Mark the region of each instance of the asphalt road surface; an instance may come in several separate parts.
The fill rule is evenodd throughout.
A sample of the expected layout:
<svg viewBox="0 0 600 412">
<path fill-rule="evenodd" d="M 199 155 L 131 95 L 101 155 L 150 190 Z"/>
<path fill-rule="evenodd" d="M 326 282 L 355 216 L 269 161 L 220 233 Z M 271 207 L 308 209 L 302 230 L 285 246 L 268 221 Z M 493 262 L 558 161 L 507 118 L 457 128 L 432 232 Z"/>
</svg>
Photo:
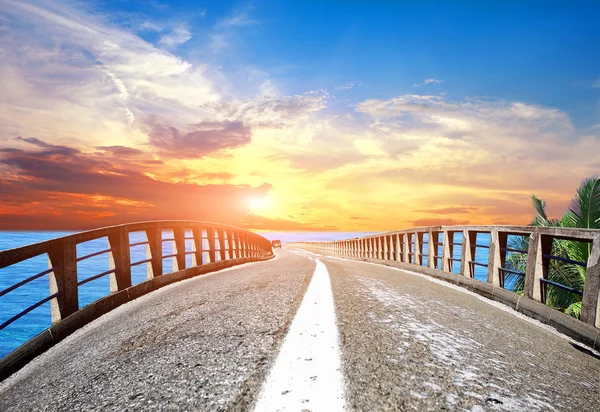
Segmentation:
<svg viewBox="0 0 600 412">
<path fill-rule="evenodd" d="M 245 411 L 426 410 L 585 411 L 600 410 L 600 357 L 552 329 L 501 305 L 462 289 L 427 277 L 379 265 L 314 255 L 307 252 L 282 249 L 275 260 L 245 265 L 171 285 L 123 306 L 84 327 L 0 384 L 0 411 L 50 410 L 55 411 L 96 410 L 132 411 L 136 410 Z"/>
</svg>

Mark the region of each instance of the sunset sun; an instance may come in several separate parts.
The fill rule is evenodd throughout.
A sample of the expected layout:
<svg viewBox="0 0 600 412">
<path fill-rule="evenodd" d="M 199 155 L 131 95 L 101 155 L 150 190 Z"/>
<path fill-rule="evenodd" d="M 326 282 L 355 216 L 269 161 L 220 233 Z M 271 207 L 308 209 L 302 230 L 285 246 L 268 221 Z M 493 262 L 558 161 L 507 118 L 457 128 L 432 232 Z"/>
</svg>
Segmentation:
<svg viewBox="0 0 600 412">
<path fill-rule="evenodd" d="M 269 207 L 269 203 L 270 203 L 267 198 L 268 197 L 254 197 L 249 199 L 249 208 L 252 213 L 257 214 L 265 214 L 265 213 Z"/>
</svg>

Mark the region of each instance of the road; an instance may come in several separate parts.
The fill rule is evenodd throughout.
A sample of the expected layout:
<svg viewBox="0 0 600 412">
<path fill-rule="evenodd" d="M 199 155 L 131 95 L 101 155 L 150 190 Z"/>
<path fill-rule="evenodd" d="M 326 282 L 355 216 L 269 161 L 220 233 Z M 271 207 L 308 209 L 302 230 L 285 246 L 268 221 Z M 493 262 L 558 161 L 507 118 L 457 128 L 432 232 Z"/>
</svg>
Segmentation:
<svg viewBox="0 0 600 412">
<path fill-rule="evenodd" d="M 0 411 L 45 410 L 101 410 L 128 411 L 141 410 L 256 411 L 281 409 L 310 411 L 327 410 L 526 410 L 531 411 L 600 410 L 600 357 L 557 332 L 502 305 L 459 288 L 425 276 L 373 264 L 314 255 L 307 252 L 282 249 L 272 261 L 249 264 L 174 284 L 122 306 L 83 328 L 35 360 L 0 385 Z"/>
</svg>

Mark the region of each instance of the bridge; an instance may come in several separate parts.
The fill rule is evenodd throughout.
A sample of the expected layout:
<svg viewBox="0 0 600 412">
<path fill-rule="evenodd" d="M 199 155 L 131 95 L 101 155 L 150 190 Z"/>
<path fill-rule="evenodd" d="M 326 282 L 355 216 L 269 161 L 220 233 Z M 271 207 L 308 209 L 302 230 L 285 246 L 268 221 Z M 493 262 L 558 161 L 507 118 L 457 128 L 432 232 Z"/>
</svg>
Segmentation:
<svg viewBox="0 0 600 412">
<path fill-rule="evenodd" d="M 40 255 L 48 260 L 47 270 L 21 276 L 17 282 L 0 292 L 0 301 L 29 283 L 45 279 L 49 295 L 0 320 L 4 330 L 49 303 L 51 325 L 0 360 L 0 410 L 273 410 L 597 410 L 600 405 L 600 233 L 596 230 L 497 226 L 431 227 L 410 229 L 333 242 L 290 243 L 274 254 L 268 239 L 238 228 L 204 222 L 164 221 L 131 224 L 99 229 L 0 252 L 0 268 L 9 268 Z M 548 278 L 553 261 L 586 268 L 583 291 Z M 581 296 L 581 312 L 579 320 L 545 304 L 554 287 Z M 580 263 L 553 254 L 553 245 L 566 240 L 588 245 L 589 261 Z M 82 286 L 108 277 L 109 295 L 80 306 Z M 100 258 L 108 261 L 108 270 L 89 276 L 80 270 L 84 261 Z M 108 246 L 91 252 L 81 246 L 99 239 Z M 136 283 L 132 270 L 145 267 L 145 278 Z M 526 249 L 516 248 L 509 239 L 525 239 Z M 509 265 L 516 255 L 521 265 Z"/>
</svg>

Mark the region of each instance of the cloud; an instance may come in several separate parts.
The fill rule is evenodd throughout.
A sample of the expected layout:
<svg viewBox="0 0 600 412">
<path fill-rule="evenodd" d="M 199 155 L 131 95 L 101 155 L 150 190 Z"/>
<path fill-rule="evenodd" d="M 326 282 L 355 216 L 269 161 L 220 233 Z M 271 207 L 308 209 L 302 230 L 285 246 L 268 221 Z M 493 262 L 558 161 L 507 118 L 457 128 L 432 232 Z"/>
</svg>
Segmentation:
<svg viewBox="0 0 600 412">
<path fill-rule="evenodd" d="M 109 155 L 117 157 L 130 157 L 143 155 L 144 152 L 140 150 L 128 147 L 122 146 L 98 146 L 95 148 L 104 152 Z"/>
<path fill-rule="evenodd" d="M 348 82 L 350 83 L 343 84 L 336 87 L 337 90 L 348 90 L 352 89 L 355 85 L 357 83 L 353 82 Z"/>
<path fill-rule="evenodd" d="M 141 122 L 150 115 L 159 114 L 179 119 L 178 126 L 199 121 L 197 105 L 221 99 L 223 90 L 228 89 L 227 81 L 213 69 L 202 65 L 195 65 L 157 48 L 129 31 L 109 24 L 90 13 L 79 3 L 73 6 L 52 2 L 43 3 L 3 1 L 3 11 L 8 17 L 9 30 L 0 34 L 3 46 L 0 50 L 0 88 L 4 91 L 0 100 L 0 140 L 24 134 L 46 136 L 54 141 L 72 142 L 76 138 L 82 147 L 87 143 L 117 144 L 125 136 L 140 141 L 137 120 Z M 181 43 L 187 36 L 183 24 L 166 33 L 162 43 L 167 46 Z"/>
<path fill-rule="evenodd" d="M 185 43 L 192 38 L 192 36 L 188 24 L 182 23 L 177 26 L 173 28 L 166 34 L 161 35 L 158 44 L 169 49 L 180 45 Z"/>
<path fill-rule="evenodd" d="M 418 219 L 411 222 L 413 228 L 414 227 L 439 226 L 467 225 L 469 224 L 469 221 L 463 220 L 458 221 L 453 219 L 447 219 L 427 218 L 422 219 Z"/>
<path fill-rule="evenodd" d="M 425 209 L 415 210 L 415 212 L 419 212 L 435 214 L 464 214 L 471 213 L 480 209 L 480 207 L 474 206 L 452 206 L 450 207 L 438 207 L 429 209 Z"/>
<path fill-rule="evenodd" d="M 163 26 L 154 21 L 148 20 L 144 20 L 136 26 L 136 29 L 142 31 L 146 30 L 159 32 L 163 30 Z"/>
<path fill-rule="evenodd" d="M 248 70 L 244 84 L 235 76 L 235 85 L 215 67 L 207 64 L 193 64 L 155 47 L 129 31 L 113 26 L 76 4 L 19 2 L 5 1 L 11 31 L 0 35 L 4 47 L 0 50 L 0 88 L 4 91 L 0 100 L 0 139 L 11 139 L 19 135 L 40 135 L 59 143 L 74 143 L 78 147 L 119 145 L 125 138 L 137 146 L 144 145 L 147 139 L 163 150 L 174 145 L 165 143 L 164 138 L 157 138 L 163 131 L 147 135 L 149 119 L 168 118 L 168 123 L 161 122 L 182 134 L 174 140 L 180 142 L 191 131 L 189 125 L 216 122 L 244 123 L 239 132 L 227 129 L 235 142 L 248 142 L 250 130 L 259 127 L 282 128 L 306 119 L 326 107 L 330 97 L 326 91 L 314 91 L 292 96 L 280 96 L 267 74 L 257 69 Z M 175 46 L 188 38 L 189 29 L 183 22 L 176 25 L 145 20 L 140 27 L 162 33 L 162 46 Z M 220 32 L 257 23 L 244 12 L 219 20 L 213 31 Z M 212 143 L 211 147 L 228 147 L 227 143 L 220 145 Z"/>
<path fill-rule="evenodd" d="M 419 84 L 415 84 L 411 85 L 414 87 L 418 87 L 431 84 L 438 84 L 443 83 L 443 80 L 438 79 L 434 78 L 428 78 L 423 81 L 423 83 Z"/>
<path fill-rule="evenodd" d="M 261 127 L 280 128 L 297 124 L 299 121 L 308 120 L 312 114 L 318 112 L 327 107 L 327 103 L 330 98 L 329 94 L 325 91 L 310 91 L 301 95 L 287 96 L 261 96 L 245 102 L 235 103 L 223 101 L 203 105 L 201 109 L 214 113 L 217 117 L 234 121 L 243 121 L 255 127 Z"/>
<path fill-rule="evenodd" d="M 187 133 L 182 133 L 176 128 L 172 126 L 167 126 L 155 123 L 149 125 L 149 143 L 169 157 L 182 158 L 198 158 L 210 153 L 223 149 L 236 147 L 250 143 L 251 139 L 251 129 L 240 122 L 234 122 L 224 121 L 222 122 L 203 122 L 189 127 Z"/>
<path fill-rule="evenodd" d="M 259 24 L 258 21 L 250 17 L 249 10 L 238 10 L 228 17 L 219 19 L 213 28 L 209 35 L 209 39 L 208 48 L 214 53 L 220 53 L 229 50 L 233 47 L 233 41 L 236 37 L 240 29 Z"/>
<path fill-rule="evenodd" d="M 264 196 L 269 189 L 269 184 L 254 188 L 243 185 L 203 185 L 160 181 L 146 175 L 148 169 L 139 153 L 129 151 L 125 148 L 108 148 L 102 153 L 85 153 L 72 148 L 54 146 L 39 139 L 22 139 L 36 149 L 0 149 L 0 168 L 3 178 L 0 187 L 0 216 L 0 228 L 24 227 L 67 228 L 81 229 L 142 220 L 170 219 L 211 220 L 236 224 L 248 219 L 248 212 L 243 199 L 253 196 Z M 125 152 L 131 156 L 121 156 Z"/>
</svg>

